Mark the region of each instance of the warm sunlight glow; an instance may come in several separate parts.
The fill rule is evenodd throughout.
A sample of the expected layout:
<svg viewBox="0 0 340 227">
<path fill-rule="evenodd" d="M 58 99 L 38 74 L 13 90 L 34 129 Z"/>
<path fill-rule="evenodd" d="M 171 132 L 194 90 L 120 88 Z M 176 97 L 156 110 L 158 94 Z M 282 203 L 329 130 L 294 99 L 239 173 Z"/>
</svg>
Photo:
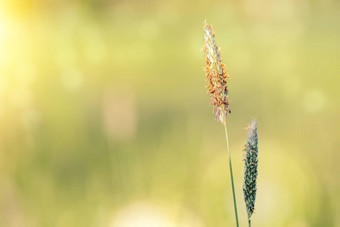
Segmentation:
<svg viewBox="0 0 340 227">
<path fill-rule="evenodd" d="M 0 12 L 0 51 L 1 49 L 0 54 L 0 60 L 1 60 L 4 54 L 3 47 L 4 49 L 5 43 L 5 39 L 6 29 L 5 22 Z M 1 64 L 0 62 L 0 66 L 1 68 Z"/>
<path fill-rule="evenodd" d="M 122 209 L 114 218 L 111 224 L 111 227 L 168 227 L 172 227 L 175 225 L 169 219 L 169 218 L 162 210 L 157 207 L 150 204 L 144 203 L 136 203 Z"/>
</svg>

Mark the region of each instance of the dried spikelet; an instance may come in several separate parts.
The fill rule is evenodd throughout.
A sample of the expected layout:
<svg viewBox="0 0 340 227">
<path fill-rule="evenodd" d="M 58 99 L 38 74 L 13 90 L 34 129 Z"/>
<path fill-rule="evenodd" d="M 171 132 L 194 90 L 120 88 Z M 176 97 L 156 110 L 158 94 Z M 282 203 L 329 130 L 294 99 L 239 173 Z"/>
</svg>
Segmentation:
<svg viewBox="0 0 340 227">
<path fill-rule="evenodd" d="M 203 49 L 205 54 L 206 68 L 205 66 L 206 79 L 208 82 L 208 91 L 211 96 L 211 100 L 210 104 L 213 106 L 213 110 L 216 115 L 216 119 L 221 121 L 224 124 L 228 113 L 231 113 L 229 106 L 227 83 L 227 79 L 229 77 L 225 69 L 225 65 L 221 62 L 220 51 L 215 42 L 215 34 L 213 28 L 205 22 L 204 27 L 204 44 Z"/>
<path fill-rule="evenodd" d="M 255 200 L 256 196 L 256 181 L 258 173 L 257 169 L 258 163 L 258 146 L 257 125 L 256 120 L 252 120 L 251 124 L 248 127 L 248 138 L 247 142 L 245 146 L 245 159 L 244 157 L 245 165 L 245 169 L 244 182 L 243 189 L 246 206 L 249 220 L 254 211 Z"/>
</svg>

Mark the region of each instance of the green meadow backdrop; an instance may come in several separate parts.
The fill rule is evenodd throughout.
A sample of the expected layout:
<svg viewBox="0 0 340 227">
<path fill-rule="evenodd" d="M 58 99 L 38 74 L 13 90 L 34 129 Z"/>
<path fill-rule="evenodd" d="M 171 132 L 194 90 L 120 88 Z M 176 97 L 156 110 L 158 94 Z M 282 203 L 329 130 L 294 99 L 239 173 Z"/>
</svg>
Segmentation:
<svg viewBox="0 0 340 227">
<path fill-rule="evenodd" d="M 339 179 L 340 145 L 340 3 L 335 0 L 277 0 L 172 1 L 46 0 L 0 0 L 0 226 L 13 227 L 57 226 L 66 227 L 86 226 L 131 227 L 211 227 L 234 226 L 234 215 L 223 126 L 215 121 L 205 85 L 203 46 L 203 25 L 205 19 L 214 26 L 217 42 L 230 75 L 229 85 L 232 114 L 228 117 L 229 137 L 233 162 L 235 186 L 241 227 L 247 225 L 246 211 L 242 195 L 243 173 L 243 150 L 247 135 L 245 128 L 253 117 L 258 120 L 259 146 L 258 192 L 252 223 L 254 227 L 274 227 L 340 226 L 340 183 Z"/>
</svg>

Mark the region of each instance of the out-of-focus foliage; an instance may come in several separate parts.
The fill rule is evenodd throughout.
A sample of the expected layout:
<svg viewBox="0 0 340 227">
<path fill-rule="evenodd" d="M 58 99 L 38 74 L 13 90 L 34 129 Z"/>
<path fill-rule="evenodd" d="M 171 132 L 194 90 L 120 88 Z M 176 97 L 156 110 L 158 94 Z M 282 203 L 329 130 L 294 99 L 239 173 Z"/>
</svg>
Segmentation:
<svg viewBox="0 0 340 227">
<path fill-rule="evenodd" d="M 258 184 L 255 214 L 251 217 L 253 226 L 340 226 L 339 212 L 340 190 L 339 174 L 340 148 L 340 76 L 340 10 L 339 1 L 283 0 L 197 1 L 114 1 L 0 0 L 0 226 L 73 226 L 150 227 L 209 227 L 230 226 L 234 225 L 232 200 L 227 169 L 227 155 L 223 127 L 214 120 L 205 86 L 204 57 L 200 50 L 203 44 L 203 19 L 214 25 L 217 45 L 221 47 L 222 56 L 231 76 L 229 85 L 232 114 L 228 116 L 231 148 L 241 226 L 246 226 L 247 216 L 242 194 L 243 172 L 243 148 L 247 135 L 244 128 L 253 116 L 258 120 L 259 146 Z"/>
</svg>

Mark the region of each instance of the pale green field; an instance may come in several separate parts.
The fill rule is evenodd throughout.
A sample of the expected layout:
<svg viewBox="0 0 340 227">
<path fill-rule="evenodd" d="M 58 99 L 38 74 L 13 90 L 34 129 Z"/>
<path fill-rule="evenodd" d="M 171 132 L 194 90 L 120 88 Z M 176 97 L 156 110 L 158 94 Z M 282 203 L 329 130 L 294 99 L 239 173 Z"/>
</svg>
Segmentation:
<svg viewBox="0 0 340 227">
<path fill-rule="evenodd" d="M 340 145 L 340 5 L 338 1 L 279 0 L 204 1 L 110 1 L 0 0 L 0 226 L 13 227 L 53 226 L 168 227 L 215 227 L 234 226 L 234 215 L 223 127 L 214 120 L 204 79 L 203 32 L 203 23 L 206 18 L 215 28 L 217 45 L 221 47 L 222 57 L 230 74 L 229 87 L 232 113 L 229 118 L 229 133 L 240 222 L 241 226 L 247 226 L 246 212 L 242 194 L 243 174 L 243 147 L 247 136 L 245 128 L 251 118 L 256 117 L 259 131 L 259 165 L 258 190 L 252 226 L 274 227 L 340 226 L 340 183 L 339 179 Z"/>
</svg>

